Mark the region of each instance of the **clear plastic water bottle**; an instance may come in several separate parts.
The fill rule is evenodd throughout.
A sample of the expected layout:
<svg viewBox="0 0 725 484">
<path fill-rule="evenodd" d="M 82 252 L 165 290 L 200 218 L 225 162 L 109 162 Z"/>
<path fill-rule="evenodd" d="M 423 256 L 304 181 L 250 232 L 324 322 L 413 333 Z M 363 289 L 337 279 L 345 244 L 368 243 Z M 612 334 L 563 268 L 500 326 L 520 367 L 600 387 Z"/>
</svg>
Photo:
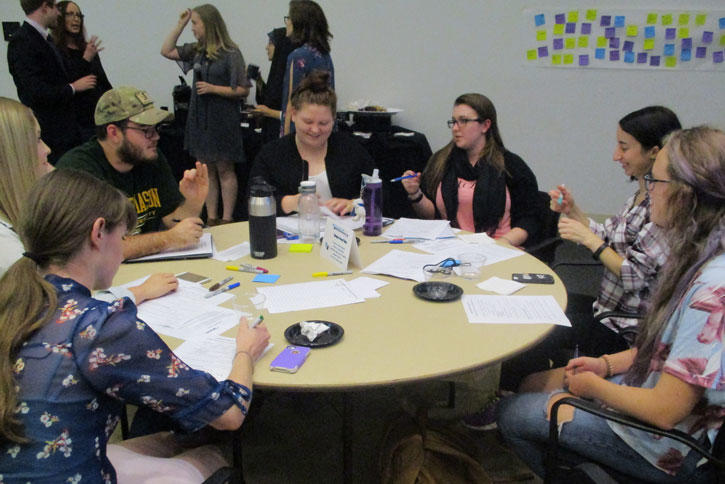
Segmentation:
<svg viewBox="0 0 725 484">
<path fill-rule="evenodd" d="M 298 204 L 299 232 L 301 242 L 306 243 L 312 243 L 318 241 L 320 234 L 320 213 L 318 201 L 316 193 L 316 182 L 311 180 L 301 182 L 299 189 L 300 196 Z"/>
<path fill-rule="evenodd" d="M 375 168 L 371 177 L 363 173 L 364 187 L 362 197 L 365 210 L 365 221 L 363 227 L 363 231 L 364 235 L 373 236 L 380 235 L 382 230 L 382 182 L 378 175 L 378 169 Z"/>
</svg>

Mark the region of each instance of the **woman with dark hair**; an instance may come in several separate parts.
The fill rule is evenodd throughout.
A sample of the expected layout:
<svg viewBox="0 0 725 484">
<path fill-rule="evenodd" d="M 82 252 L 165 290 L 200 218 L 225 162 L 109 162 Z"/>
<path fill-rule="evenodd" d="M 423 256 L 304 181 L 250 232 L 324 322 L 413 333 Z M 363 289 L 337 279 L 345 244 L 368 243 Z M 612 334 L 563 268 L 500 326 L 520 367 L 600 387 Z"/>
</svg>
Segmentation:
<svg viewBox="0 0 725 484">
<path fill-rule="evenodd" d="M 101 95 L 112 88 L 101 63 L 98 53 L 103 50 L 101 42 L 95 35 L 86 41 L 86 33 L 84 23 L 84 17 L 78 5 L 71 1 L 63 1 L 56 3 L 60 13 L 60 19 L 56 26 L 50 29 L 53 41 L 61 53 L 70 79 L 83 81 L 74 91 L 73 106 L 77 122 L 81 129 L 83 141 L 90 139 L 95 134 L 95 126 L 94 117 L 95 107 Z"/>
<path fill-rule="evenodd" d="M 447 122 L 453 136 L 451 142 L 432 156 L 422 174 L 408 170 L 403 175 L 417 175 L 402 182 L 417 216 L 427 219 L 440 218 L 449 220 L 454 227 L 473 232 L 485 232 L 495 238 L 500 238 L 515 246 L 522 246 L 529 236 L 533 236 L 539 228 L 538 214 L 539 210 L 538 187 L 535 175 L 519 156 L 505 149 L 498 127 L 495 107 L 487 97 L 476 93 L 462 94 L 455 100 L 452 118 Z"/>
<path fill-rule="evenodd" d="M 170 416 L 186 430 L 193 431 L 208 425 L 224 430 L 237 429 L 243 422 L 252 398 L 252 377 L 255 361 L 267 344 L 269 334 L 263 325 L 250 330 L 245 319 L 240 320 L 236 338 L 236 350 L 228 378 L 224 382 L 184 364 L 148 325 L 138 319 L 136 307 L 127 297 L 109 303 L 92 298 L 91 291 L 109 287 L 123 258 L 122 239 L 136 221 L 136 211 L 124 194 L 89 174 L 70 170 L 55 170 L 39 180 L 29 194 L 17 227 L 26 251 L 0 280 L 0 472 L 5 482 L 147 482 L 201 482 L 225 463 L 219 451 L 209 446 L 183 451 L 175 445 L 173 435 L 158 435 L 107 445 L 125 403 L 145 406 Z"/>
<path fill-rule="evenodd" d="M 315 180 L 319 202 L 340 215 L 348 213 L 353 209 L 353 200 L 360 197 L 361 174 L 372 174 L 373 160 L 361 145 L 347 133 L 333 132 L 336 110 L 336 96 L 329 84 L 329 72 L 314 71 L 303 80 L 293 94 L 291 100 L 291 118 L 298 125 L 295 132 L 263 146 L 255 161 L 249 179 L 260 176 L 276 189 L 277 214 L 284 215 L 297 211 L 299 198 L 298 188 L 302 180 Z"/>
<path fill-rule="evenodd" d="M 229 36 L 226 25 L 220 13 L 213 5 L 205 4 L 182 12 L 177 25 L 165 39 L 161 49 L 161 55 L 169 59 L 176 60 L 185 73 L 193 69 L 193 87 L 185 134 L 185 149 L 200 162 L 207 164 L 209 175 L 209 189 L 206 201 L 207 225 L 213 225 L 233 222 L 233 214 L 237 198 L 238 184 L 234 165 L 245 161 L 240 128 L 241 117 L 239 101 L 248 95 L 251 84 L 246 77 L 246 69 L 243 57 L 239 49 Z M 177 46 L 176 42 L 189 21 L 196 42 Z M 220 193 L 223 207 L 220 216 L 218 206 Z"/>
<path fill-rule="evenodd" d="M 327 21 L 323 11 L 317 3 L 311 0 L 291 0 L 289 6 L 289 14 L 285 18 L 286 33 L 292 42 L 300 46 L 291 52 L 287 58 L 282 93 L 282 135 L 294 132 L 294 123 L 291 119 L 289 105 L 292 93 L 303 79 L 314 70 L 328 71 L 330 87 L 334 90 L 334 68 L 330 53 L 330 40 L 333 36 L 329 31 Z"/>
<path fill-rule="evenodd" d="M 603 405 L 663 429 L 677 429 L 709 447 L 722 424 L 725 406 L 723 327 L 723 295 L 725 291 L 725 132 L 705 127 L 674 132 L 658 154 L 650 172 L 643 177 L 650 198 L 652 222 L 662 228 L 670 250 L 670 255 L 660 275 L 650 309 L 642 324 L 633 348 L 598 358 L 583 357 L 570 360 L 566 367 L 553 371 L 547 385 L 536 389 L 539 393 L 519 394 L 503 401 L 498 426 L 508 444 L 541 477 L 544 471 L 543 462 L 548 443 L 547 409 L 558 399 L 571 395 L 599 401 Z M 561 455 L 571 467 L 591 459 L 638 480 L 650 482 L 714 482 L 713 468 L 698 467 L 701 456 L 681 443 L 599 418 L 565 405 L 559 411 Z"/>
</svg>

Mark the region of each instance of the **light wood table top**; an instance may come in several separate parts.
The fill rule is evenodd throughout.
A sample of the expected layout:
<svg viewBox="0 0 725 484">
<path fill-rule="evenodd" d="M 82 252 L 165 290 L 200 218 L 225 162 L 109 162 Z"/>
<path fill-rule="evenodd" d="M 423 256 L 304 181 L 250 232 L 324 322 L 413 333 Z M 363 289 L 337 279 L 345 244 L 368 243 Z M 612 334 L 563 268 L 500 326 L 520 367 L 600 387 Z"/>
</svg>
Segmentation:
<svg viewBox="0 0 725 484">
<path fill-rule="evenodd" d="M 417 282 L 379 275 L 362 274 L 357 267 L 352 275 L 340 276 L 350 280 L 363 275 L 390 283 L 378 290 L 382 297 L 367 299 L 364 303 L 320 309 L 275 314 L 263 313 L 275 347 L 258 361 L 254 377 L 255 387 L 284 390 L 341 391 L 374 386 L 411 382 L 448 376 L 473 370 L 502 361 L 535 344 L 550 331 L 552 325 L 502 325 L 469 323 L 461 301 L 438 303 L 421 300 L 414 295 L 412 289 Z M 230 294 L 264 284 L 250 282 L 255 274 L 226 271 L 225 266 L 229 264 L 254 263 L 282 276 L 276 284 L 287 284 L 319 280 L 312 277 L 313 271 L 334 270 L 333 265 L 319 257 L 319 243 L 310 254 L 289 253 L 287 244 L 278 244 L 278 257 L 259 261 L 248 256 L 228 263 L 210 259 L 123 264 L 114 281 L 115 286 L 155 272 L 193 272 L 211 277 L 214 282 L 232 274 L 242 285 Z M 342 326 L 345 332 L 341 342 L 329 347 L 313 349 L 304 365 L 294 374 L 269 371 L 269 363 L 288 343 L 284 336 L 285 328 L 297 322 L 312 319 L 332 321 Z M 475 286 L 479 282 L 494 275 L 509 280 L 513 272 L 534 272 L 552 274 L 555 280 L 553 285 L 532 284 L 518 291 L 515 295 L 553 295 L 563 309 L 566 304 L 566 291 L 562 282 L 548 266 L 528 254 L 482 268 L 481 280 L 468 280 L 451 274 L 446 280 L 463 288 L 464 294 L 488 294 Z M 217 249 L 223 250 L 248 239 L 248 223 L 236 223 L 211 228 Z M 367 237 L 359 234 L 361 256 L 364 267 L 394 248 L 419 252 L 408 245 L 370 244 L 378 237 Z M 163 337 L 172 348 L 181 341 Z M 236 330 L 230 330 L 224 336 L 233 336 Z"/>
</svg>

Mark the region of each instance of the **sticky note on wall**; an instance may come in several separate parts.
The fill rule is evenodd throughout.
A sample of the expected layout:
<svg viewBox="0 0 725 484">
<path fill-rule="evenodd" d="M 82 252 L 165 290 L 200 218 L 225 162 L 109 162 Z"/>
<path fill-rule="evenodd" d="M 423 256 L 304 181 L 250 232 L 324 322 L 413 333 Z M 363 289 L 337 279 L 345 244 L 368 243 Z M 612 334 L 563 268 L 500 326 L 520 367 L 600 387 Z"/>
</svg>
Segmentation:
<svg viewBox="0 0 725 484">
<path fill-rule="evenodd" d="M 629 37 L 634 37 L 638 36 L 638 27 L 635 25 L 628 25 L 626 28 L 626 35 Z"/>
</svg>

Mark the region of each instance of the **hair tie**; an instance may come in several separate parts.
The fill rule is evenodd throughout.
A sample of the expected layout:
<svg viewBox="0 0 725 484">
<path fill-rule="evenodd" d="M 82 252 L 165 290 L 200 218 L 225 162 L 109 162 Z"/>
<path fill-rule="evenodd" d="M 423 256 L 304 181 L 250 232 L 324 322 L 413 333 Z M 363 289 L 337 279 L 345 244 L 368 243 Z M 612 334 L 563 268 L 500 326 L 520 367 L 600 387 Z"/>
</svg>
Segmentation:
<svg viewBox="0 0 725 484">
<path fill-rule="evenodd" d="M 41 258 L 37 255 L 31 252 L 23 252 L 23 256 L 28 258 L 35 262 L 36 264 L 40 265 Z"/>
</svg>

